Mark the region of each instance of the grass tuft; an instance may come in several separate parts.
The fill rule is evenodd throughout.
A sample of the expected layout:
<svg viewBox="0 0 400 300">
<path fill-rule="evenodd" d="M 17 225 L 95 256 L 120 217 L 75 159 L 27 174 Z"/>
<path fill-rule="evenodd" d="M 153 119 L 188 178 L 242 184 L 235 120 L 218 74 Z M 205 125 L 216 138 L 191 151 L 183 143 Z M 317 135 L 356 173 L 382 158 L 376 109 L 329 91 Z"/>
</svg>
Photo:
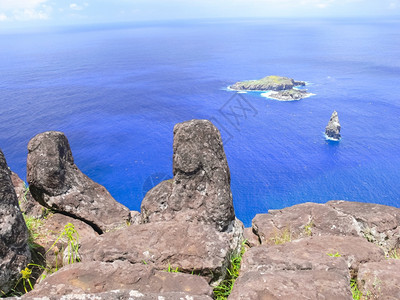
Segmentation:
<svg viewBox="0 0 400 300">
<path fill-rule="evenodd" d="M 241 246 L 240 252 L 231 256 L 230 261 L 230 265 L 227 269 L 227 277 L 217 286 L 213 289 L 214 295 L 215 300 L 226 300 L 230 294 L 233 288 L 235 282 L 239 275 L 240 268 L 242 259 L 246 249 L 245 244 L 246 241 L 244 241 Z"/>
</svg>

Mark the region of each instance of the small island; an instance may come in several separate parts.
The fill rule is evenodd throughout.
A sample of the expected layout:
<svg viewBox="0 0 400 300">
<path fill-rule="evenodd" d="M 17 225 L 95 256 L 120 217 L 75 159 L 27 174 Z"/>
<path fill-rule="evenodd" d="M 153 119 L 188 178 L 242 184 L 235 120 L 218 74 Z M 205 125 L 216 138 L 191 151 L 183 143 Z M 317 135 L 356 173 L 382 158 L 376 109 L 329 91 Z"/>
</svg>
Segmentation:
<svg viewBox="0 0 400 300">
<path fill-rule="evenodd" d="M 304 86 L 307 84 L 303 81 L 297 81 L 291 78 L 273 75 L 272 76 L 268 76 L 258 80 L 241 81 L 229 86 L 229 89 L 240 91 L 266 91 L 270 92 L 262 95 L 274 99 L 282 101 L 290 101 L 299 100 L 310 96 L 313 94 L 306 92 L 308 90 L 296 89 L 296 87 Z"/>
</svg>

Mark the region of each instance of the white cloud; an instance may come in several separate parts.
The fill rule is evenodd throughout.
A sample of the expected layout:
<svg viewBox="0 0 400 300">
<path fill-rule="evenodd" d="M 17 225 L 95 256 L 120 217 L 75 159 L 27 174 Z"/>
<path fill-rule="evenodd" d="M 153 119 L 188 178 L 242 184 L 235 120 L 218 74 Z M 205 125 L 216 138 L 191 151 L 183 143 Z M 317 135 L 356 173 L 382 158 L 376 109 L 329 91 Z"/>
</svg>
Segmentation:
<svg viewBox="0 0 400 300">
<path fill-rule="evenodd" d="M 0 13 L 0 22 L 5 21 L 9 20 L 8 19 L 7 15 L 3 13 Z"/>
<path fill-rule="evenodd" d="M 79 5 L 75 3 L 71 3 L 69 7 L 70 9 L 78 11 L 82 10 L 86 7 L 90 5 L 87 3 L 82 4 L 84 5 Z"/>
<path fill-rule="evenodd" d="M 0 0 L 0 21 L 8 20 L 11 21 L 21 21 L 40 20 L 44 20 L 49 18 L 52 11 L 52 7 L 45 4 L 48 0 Z"/>
<path fill-rule="evenodd" d="M 21 21 L 40 20 L 45 20 L 49 18 L 49 14 L 45 12 L 47 11 L 41 10 L 29 9 L 25 9 L 23 10 L 19 10 L 15 11 L 13 16 L 16 21 Z"/>
<path fill-rule="evenodd" d="M 0 3 L 0 11 L 12 11 L 17 10 L 34 9 L 38 7 L 48 1 L 49 0 L 1 0 Z"/>
</svg>

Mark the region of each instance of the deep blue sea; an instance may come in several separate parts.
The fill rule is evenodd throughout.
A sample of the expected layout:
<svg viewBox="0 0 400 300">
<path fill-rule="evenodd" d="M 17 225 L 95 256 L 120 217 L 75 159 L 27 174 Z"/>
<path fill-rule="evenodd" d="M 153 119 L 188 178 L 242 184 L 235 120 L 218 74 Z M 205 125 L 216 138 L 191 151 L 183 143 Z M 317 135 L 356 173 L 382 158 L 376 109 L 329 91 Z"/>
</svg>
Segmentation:
<svg viewBox="0 0 400 300">
<path fill-rule="evenodd" d="M 76 163 L 85 174 L 106 187 L 117 200 L 132 209 L 139 210 L 145 192 L 160 180 L 172 177 L 172 145 L 174 124 L 195 118 L 212 120 L 221 131 L 231 174 L 231 186 L 237 215 L 248 227 L 256 214 L 309 201 L 323 203 L 332 199 L 340 199 L 400 206 L 400 20 L 337 20 L 260 20 L 188 21 L 165 23 L 146 23 L 75 27 L 29 32 L 0 32 L 0 145 L 12 170 L 26 180 L 27 143 L 36 134 L 49 130 L 63 131 L 69 140 Z M 299 101 L 283 102 L 261 97 L 259 93 L 238 94 L 225 88 L 236 81 L 261 78 L 268 75 L 282 75 L 309 82 L 307 89 L 316 95 Z M 324 129 L 334 109 L 338 111 L 343 137 L 340 142 L 327 141 L 324 136 Z"/>
</svg>

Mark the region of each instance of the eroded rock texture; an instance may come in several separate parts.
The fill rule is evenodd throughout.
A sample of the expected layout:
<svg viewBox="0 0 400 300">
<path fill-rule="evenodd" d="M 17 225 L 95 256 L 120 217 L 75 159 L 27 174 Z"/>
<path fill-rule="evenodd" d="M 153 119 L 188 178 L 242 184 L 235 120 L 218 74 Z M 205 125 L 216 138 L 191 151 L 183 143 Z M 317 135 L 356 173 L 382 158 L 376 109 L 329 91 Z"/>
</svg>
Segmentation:
<svg viewBox="0 0 400 300">
<path fill-rule="evenodd" d="M 41 205 L 77 218 L 89 224 L 96 229 L 99 233 L 123 226 L 130 220 L 130 210 L 116 201 L 103 186 L 96 183 L 82 173 L 74 163 L 72 153 L 67 139 L 63 133 L 54 131 L 50 131 L 36 135 L 28 144 L 27 173 L 27 178 L 32 195 Z"/>
<path fill-rule="evenodd" d="M 220 134 L 217 128 L 209 120 L 192 120 L 178 124 L 174 127 L 173 160 L 173 170 L 174 178 L 168 181 L 164 181 L 148 192 L 142 203 L 141 210 L 144 222 L 153 222 L 170 220 L 174 219 L 205 224 L 212 224 L 219 231 L 231 231 L 235 219 L 230 186 L 230 174 Z"/>
<path fill-rule="evenodd" d="M 211 299 L 212 290 L 206 281 L 201 277 L 193 275 L 180 273 L 169 273 L 165 271 L 159 271 L 148 265 L 142 264 L 132 264 L 127 261 L 122 261 L 118 260 L 113 262 L 96 262 L 78 263 L 67 266 L 47 278 L 31 292 L 23 297 L 23 299 L 32 299 L 32 297 L 60 297 L 63 295 L 70 295 L 71 299 L 136 299 L 135 296 L 142 299 L 171 299 L 170 296 L 178 296 L 175 299 Z M 82 295 L 78 298 L 73 298 L 77 295 Z M 120 295 L 129 295 L 126 298 Z M 169 297 L 164 298 L 164 294 Z"/>
<path fill-rule="evenodd" d="M 7 293 L 13 288 L 20 277 L 20 271 L 25 268 L 30 261 L 31 255 L 27 242 L 28 238 L 28 231 L 22 214 L 18 205 L 18 201 L 11 179 L 11 172 L 7 165 L 3 152 L 0 149 L 0 292 Z"/>
</svg>

